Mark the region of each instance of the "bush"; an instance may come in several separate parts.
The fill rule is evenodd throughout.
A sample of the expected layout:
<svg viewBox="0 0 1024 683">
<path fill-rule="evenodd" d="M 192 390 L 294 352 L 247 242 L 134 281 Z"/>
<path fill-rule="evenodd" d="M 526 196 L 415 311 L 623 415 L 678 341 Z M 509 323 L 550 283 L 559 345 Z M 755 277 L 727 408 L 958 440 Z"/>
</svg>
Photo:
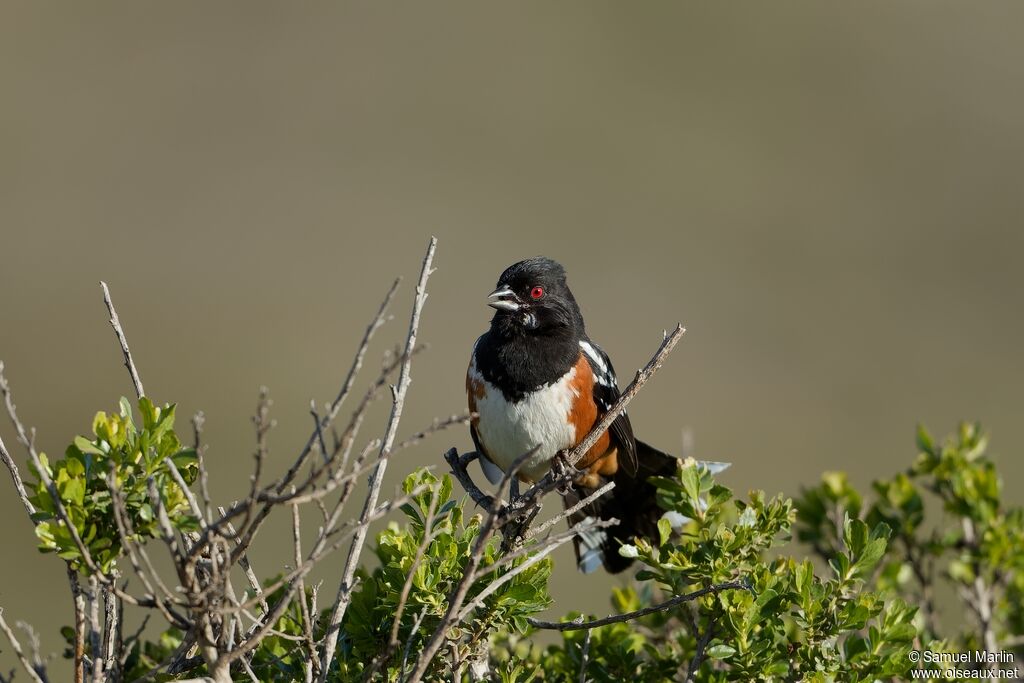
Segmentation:
<svg viewBox="0 0 1024 683">
<path fill-rule="evenodd" d="M 97 413 L 90 437 L 77 437 L 56 463 L 35 450 L 34 438 L 20 421 L 0 362 L 0 392 L 36 479 L 27 486 L 1 439 L 0 455 L 45 552 L 54 552 L 66 563 L 76 622 L 64 630 L 76 682 L 133 680 L 292 681 L 598 681 L 903 680 L 911 673 L 913 653 L 987 652 L 994 660 L 975 657 L 973 674 L 995 674 L 1024 643 L 1024 511 L 1001 500 L 1001 483 L 979 427 L 968 424 L 940 444 L 920 428 L 917 457 L 906 471 L 874 482 L 870 502 L 840 473 L 828 473 L 794 502 L 755 491 L 741 500 L 692 459 L 656 484 L 664 515 L 656 543 L 641 539 L 619 549 L 640 564 L 635 581 L 610 596 L 615 614 L 598 620 L 573 613 L 558 622 L 539 621 L 534 615 L 550 606 L 551 551 L 600 522 L 542 535 L 533 523 L 543 496 L 573 481 L 571 471 L 554 471 L 509 504 L 478 490 L 465 468 L 474 455 L 448 451 L 444 458 L 476 507 L 453 494 L 452 478 L 421 470 L 411 473 L 392 501 L 379 501 L 384 473 L 394 453 L 443 428 L 468 422 L 468 414 L 440 420 L 403 442 L 396 442 L 436 240 L 431 240 L 422 266 L 403 352 L 389 355 L 344 426 L 335 424 L 375 331 L 384 324 L 394 286 L 371 321 L 339 393 L 320 413 L 314 407 L 315 428 L 284 474 L 264 482 L 270 400 L 262 392 L 254 419 L 257 445 L 249 494 L 225 509 L 211 503 L 200 442 L 202 415 L 193 418 L 194 443 L 186 448 L 174 431 L 175 407 L 147 399 L 105 285 L 105 301 L 138 397 L 139 423 L 126 399 L 115 414 Z M 282 567 L 258 575 L 247 555 L 269 516 L 289 513 L 294 551 Z M 305 584 L 311 569 L 340 547 L 349 549 L 333 600 L 322 610 L 318 587 Z M 369 404 L 389 386 L 393 406 L 380 438 L 354 450 Z M 659 366 L 685 331 L 678 325 L 604 418 L 604 429 Z M 34 631 L 26 652 L 0 612 L 0 627 L 28 676 L 38 683 L 48 679 Z M 405 517 L 376 535 L 374 569 L 359 566 L 371 523 L 401 509 Z M 149 641 L 142 630 L 128 636 L 124 617 L 141 613 L 164 620 L 163 634 Z M 357 480 L 369 475 L 368 491 L 359 517 L 342 521 Z M 315 511 L 320 528 L 306 548 L 302 540 L 302 510 Z M 150 557 L 155 548 L 166 550 L 174 576 L 163 577 Z M 533 637 L 542 629 L 562 632 L 562 643 L 541 648 Z M 965 621 L 939 608 L 951 593 L 971 617 Z M 601 433 L 600 424 L 565 457 L 573 463 Z"/>
</svg>

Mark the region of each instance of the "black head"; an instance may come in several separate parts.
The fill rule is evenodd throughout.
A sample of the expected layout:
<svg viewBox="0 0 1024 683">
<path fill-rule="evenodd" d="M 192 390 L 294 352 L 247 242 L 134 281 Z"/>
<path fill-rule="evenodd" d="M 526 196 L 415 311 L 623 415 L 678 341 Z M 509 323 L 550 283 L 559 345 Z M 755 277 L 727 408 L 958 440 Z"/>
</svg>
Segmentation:
<svg viewBox="0 0 1024 683">
<path fill-rule="evenodd" d="M 565 269 L 558 263 L 543 256 L 521 261 L 507 268 L 498 280 L 495 291 L 490 294 L 488 305 L 498 310 L 492 320 L 492 328 L 505 335 L 553 335 L 569 333 L 574 335 L 583 334 L 583 322 L 578 306 L 566 283 Z"/>
</svg>

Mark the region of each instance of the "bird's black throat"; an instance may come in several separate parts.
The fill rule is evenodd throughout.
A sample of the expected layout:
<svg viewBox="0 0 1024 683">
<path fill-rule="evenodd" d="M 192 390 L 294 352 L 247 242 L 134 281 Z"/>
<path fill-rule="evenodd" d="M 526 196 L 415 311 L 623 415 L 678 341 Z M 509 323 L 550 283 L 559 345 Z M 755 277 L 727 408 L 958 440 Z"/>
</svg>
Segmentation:
<svg viewBox="0 0 1024 683">
<path fill-rule="evenodd" d="M 490 330 L 481 337 L 476 347 L 475 354 L 476 367 L 485 380 L 500 390 L 507 401 L 518 402 L 527 394 L 559 380 L 578 362 L 580 351 L 579 343 L 585 334 L 575 326 L 561 327 L 542 333 L 531 332 L 515 324 L 511 325 L 499 314 L 492 322 Z"/>
</svg>

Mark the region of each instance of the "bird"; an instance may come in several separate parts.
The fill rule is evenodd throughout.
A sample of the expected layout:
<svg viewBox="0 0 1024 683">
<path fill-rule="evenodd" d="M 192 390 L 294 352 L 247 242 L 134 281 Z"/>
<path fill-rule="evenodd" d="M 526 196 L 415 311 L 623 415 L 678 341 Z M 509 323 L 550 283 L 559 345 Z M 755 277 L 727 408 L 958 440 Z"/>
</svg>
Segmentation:
<svg viewBox="0 0 1024 683">
<path fill-rule="evenodd" d="M 495 310 L 488 330 L 474 343 L 466 379 L 471 436 L 486 477 L 496 484 L 516 460 L 530 452 L 516 474 L 521 481 L 535 483 L 547 473 L 556 457 L 580 443 L 621 395 L 610 356 L 588 336 L 579 306 L 567 283 L 565 267 L 548 257 L 534 257 L 515 263 L 504 270 L 486 301 Z M 651 476 L 674 476 L 680 460 L 636 438 L 629 417 L 622 411 L 592 448 L 575 464 L 579 472 L 572 489 L 563 499 L 567 509 L 612 480 L 615 488 L 568 518 L 571 526 L 590 518 L 602 520 L 619 519 L 617 526 L 590 529 L 574 538 L 577 566 L 582 573 L 590 573 L 602 566 L 610 573 L 623 572 L 634 560 L 619 553 L 618 548 L 639 538 L 658 539 L 658 521 L 663 515 Z"/>
</svg>

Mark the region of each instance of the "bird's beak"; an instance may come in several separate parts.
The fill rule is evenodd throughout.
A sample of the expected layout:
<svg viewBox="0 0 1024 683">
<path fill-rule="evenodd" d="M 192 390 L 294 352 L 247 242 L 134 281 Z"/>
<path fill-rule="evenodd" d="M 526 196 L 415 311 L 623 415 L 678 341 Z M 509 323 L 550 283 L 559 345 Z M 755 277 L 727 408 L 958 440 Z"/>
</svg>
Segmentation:
<svg viewBox="0 0 1024 683">
<path fill-rule="evenodd" d="M 521 302 L 518 296 L 506 285 L 497 289 L 488 296 L 488 305 L 498 310 L 515 311 L 520 308 Z"/>
</svg>

